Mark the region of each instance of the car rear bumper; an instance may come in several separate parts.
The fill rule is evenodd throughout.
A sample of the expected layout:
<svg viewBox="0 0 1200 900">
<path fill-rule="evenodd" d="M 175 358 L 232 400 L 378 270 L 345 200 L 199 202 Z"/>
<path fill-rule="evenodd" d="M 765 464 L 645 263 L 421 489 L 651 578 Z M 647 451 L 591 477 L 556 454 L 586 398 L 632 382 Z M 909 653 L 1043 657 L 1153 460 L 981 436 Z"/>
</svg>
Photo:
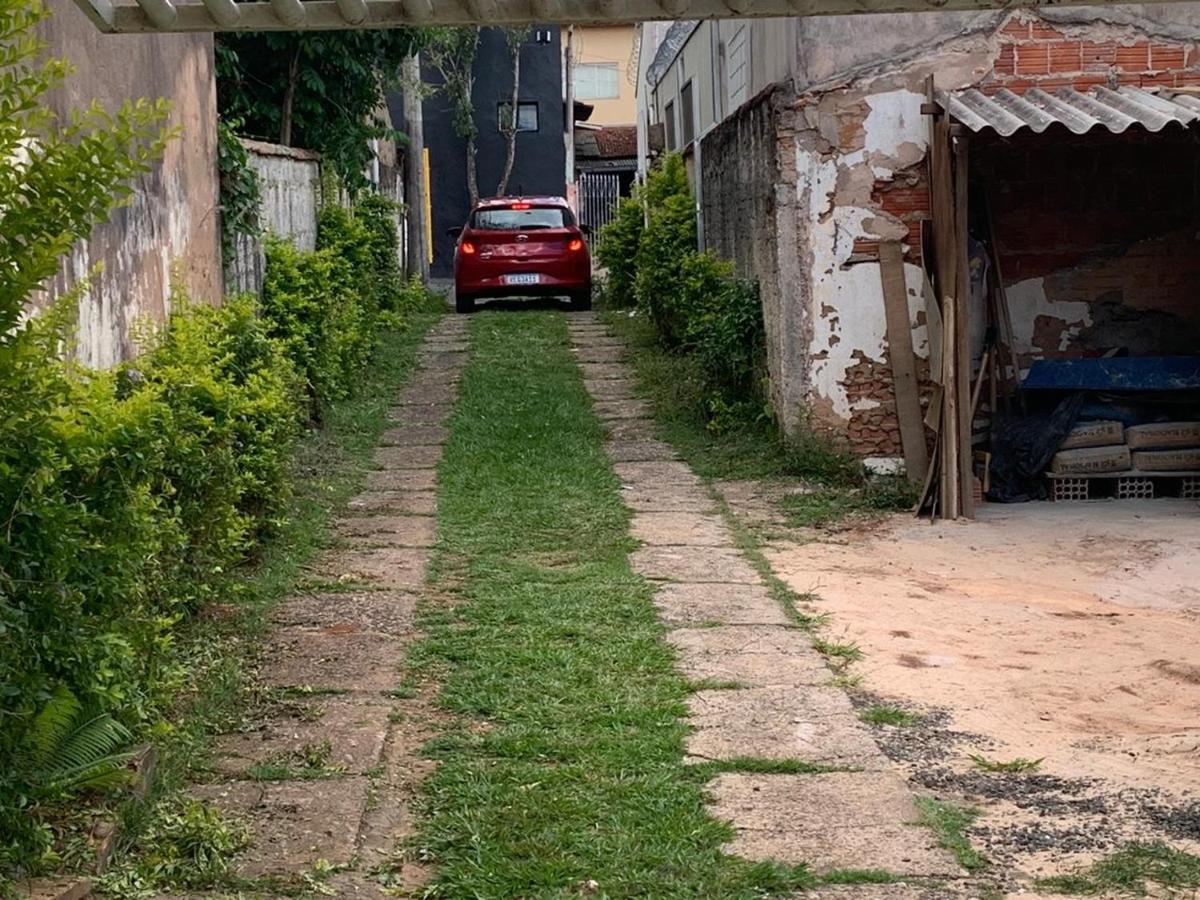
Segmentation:
<svg viewBox="0 0 1200 900">
<path fill-rule="evenodd" d="M 540 297 L 563 296 L 589 291 L 591 287 L 591 279 L 561 278 L 539 272 L 539 283 L 528 285 L 505 285 L 503 276 L 457 279 L 454 287 L 459 295 L 484 298 L 493 297 L 522 296 Z"/>
</svg>

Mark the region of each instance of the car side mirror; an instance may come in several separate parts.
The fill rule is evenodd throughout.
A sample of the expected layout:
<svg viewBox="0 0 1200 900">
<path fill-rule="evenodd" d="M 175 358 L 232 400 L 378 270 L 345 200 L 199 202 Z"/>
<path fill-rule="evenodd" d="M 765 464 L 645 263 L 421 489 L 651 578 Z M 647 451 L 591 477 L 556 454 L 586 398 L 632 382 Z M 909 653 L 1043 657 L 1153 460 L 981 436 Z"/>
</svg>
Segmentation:
<svg viewBox="0 0 1200 900">
<path fill-rule="evenodd" d="M 456 239 L 460 237 L 463 232 L 463 227 L 456 226 L 454 227 L 447 228 L 445 233 L 450 237 Z"/>
<path fill-rule="evenodd" d="M 579 226 L 582 233 L 586 236 L 590 238 L 593 233 L 593 229 L 591 225 L 587 224 L 582 224 Z"/>
</svg>

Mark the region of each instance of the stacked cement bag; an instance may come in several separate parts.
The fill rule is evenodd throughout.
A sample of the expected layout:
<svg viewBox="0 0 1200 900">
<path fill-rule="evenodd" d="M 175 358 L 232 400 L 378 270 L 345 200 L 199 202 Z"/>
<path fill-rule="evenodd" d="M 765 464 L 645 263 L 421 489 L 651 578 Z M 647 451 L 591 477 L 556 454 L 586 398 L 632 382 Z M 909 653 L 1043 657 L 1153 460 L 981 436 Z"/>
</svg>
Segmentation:
<svg viewBox="0 0 1200 900">
<path fill-rule="evenodd" d="M 1062 475 L 1088 475 L 1127 471 L 1132 467 L 1131 450 L 1125 444 L 1125 429 L 1120 421 L 1095 421 L 1077 424 L 1070 432 L 1051 461 L 1050 473 Z"/>
<path fill-rule="evenodd" d="M 1200 422 L 1170 422 L 1135 426 L 1126 429 L 1126 444 L 1130 449 L 1133 469 L 1143 472 L 1181 472 L 1200 471 Z"/>
<path fill-rule="evenodd" d="M 1052 459 L 1049 471 L 1057 475 L 1092 475 L 1135 471 L 1140 473 L 1200 471 L 1200 422 L 1172 422 L 1124 427 L 1120 422 L 1110 421 L 1083 422 L 1075 426 Z"/>
</svg>

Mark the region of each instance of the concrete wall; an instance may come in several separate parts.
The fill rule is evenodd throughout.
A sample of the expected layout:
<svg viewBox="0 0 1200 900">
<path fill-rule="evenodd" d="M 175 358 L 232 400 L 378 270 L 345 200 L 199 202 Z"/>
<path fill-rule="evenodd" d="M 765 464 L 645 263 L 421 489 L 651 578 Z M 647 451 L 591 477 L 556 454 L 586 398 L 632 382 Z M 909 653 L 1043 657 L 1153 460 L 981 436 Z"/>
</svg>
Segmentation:
<svg viewBox="0 0 1200 900">
<path fill-rule="evenodd" d="M 291 239 L 300 249 L 312 251 L 316 246 L 317 216 L 321 200 L 320 155 L 311 151 L 244 139 L 242 143 L 249 151 L 251 165 L 258 177 L 261 195 L 259 214 L 261 226 L 264 232 Z M 265 265 L 263 243 L 260 238 L 240 235 L 235 239 L 233 259 L 226 261 L 225 283 L 227 292 L 261 292 Z"/>
<path fill-rule="evenodd" d="M 711 131 L 703 140 L 700 171 L 704 247 L 735 263 L 739 275 L 758 283 L 766 328 L 771 401 L 786 429 L 794 429 L 801 421 L 807 346 L 794 338 L 806 331 L 806 287 L 797 250 L 795 187 L 795 96 L 787 89 L 765 91 Z"/>
<path fill-rule="evenodd" d="M 637 121 L 637 115 L 634 83 L 637 71 L 631 71 L 635 29 L 633 25 L 611 26 L 577 26 L 573 36 L 575 64 L 609 64 L 616 65 L 618 96 L 611 99 L 580 99 L 593 106 L 593 112 L 587 123 L 599 125 L 631 125 Z"/>
<path fill-rule="evenodd" d="M 91 275 L 90 287 L 80 300 L 77 356 L 91 366 L 108 367 L 137 353 L 131 334 L 139 319 L 164 319 L 168 314 L 171 283 L 180 282 L 197 302 L 219 303 L 222 289 L 216 163 L 216 112 L 212 40 L 210 35 L 118 36 L 100 34 L 70 0 L 48 0 L 52 15 L 40 28 L 49 55 L 67 58 L 77 68 L 64 87 L 49 97 L 49 105 L 61 117 L 96 100 L 111 110 L 127 99 L 166 97 L 174 103 L 170 123 L 182 131 L 170 144 L 162 161 L 137 181 L 132 199 L 74 249 L 45 294 L 32 300 L 35 311 L 67 291 L 102 263 L 103 271 Z"/>
</svg>

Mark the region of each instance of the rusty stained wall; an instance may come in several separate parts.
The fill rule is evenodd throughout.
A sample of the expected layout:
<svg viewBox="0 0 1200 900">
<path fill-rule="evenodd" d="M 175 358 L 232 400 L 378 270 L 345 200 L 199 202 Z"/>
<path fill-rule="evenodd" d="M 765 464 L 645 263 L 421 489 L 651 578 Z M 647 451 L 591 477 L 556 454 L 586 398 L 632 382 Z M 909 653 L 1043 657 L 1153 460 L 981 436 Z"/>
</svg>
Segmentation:
<svg viewBox="0 0 1200 900">
<path fill-rule="evenodd" d="M 922 221 L 929 217 L 926 152 L 929 120 L 920 113 L 926 75 L 933 74 L 940 88 L 1023 89 L 1036 81 L 1051 90 L 1068 84 L 1084 90 L 1092 84 L 1191 85 L 1200 74 L 1195 45 L 1179 37 L 1195 29 L 1119 22 L 1072 21 L 1068 11 L 1058 10 L 1053 25 L 1025 11 L 960 36 L 907 61 L 898 72 L 884 64 L 839 80 L 838 86 L 799 96 L 796 135 L 801 256 L 810 283 L 811 331 L 795 336 L 808 343 L 804 401 L 816 423 L 845 436 L 866 457 L 899 457 L 901 451 L 886 343 L 883 303 L 876 249 L 880 239 L 904 242 L 913 341 L 922 378 L 927 372 L 919 240 Z M 1006 261 L 1014 254 L 1004 279 L 1011 284 L 1014 325 L 1027 356 L 1079 353 L 1139 330 L 1130 320 L 1148 323 L 1141 335 L 1171 331 L 1163 313 L 1191 312 L 1190 324 L 1196 324 L 1195 283 L 1200 256 L 1195 245 L 1195 222 L 1184 212 L 1195 208 L 1195 152 L 1190 133 L 1179 134 L 1179 147 L 1163 147 L 1161 165 L 1136 156 L 1161 135 L 1129 139 L 1143 146 L 1106 160 L 1074 154 L 1065 133 L 1030 138 L 1038 146 L 1024 159 L 1019 191 L 996 197 Z M 1122 232 L 1085 250 L 1058 206 L 1048 200 L 1073 191 L 1069 207 L 1077 225 Z M 1090 220 L 1082 209 L 1089 190 L 1106 214 Z M 975 355 L 982 338 L 983 309 L 973 308 Z M 1145 27 L 1165 33 L 1148 39 Z M 1064 149 L 1047 153 L 1058 141 Z"/>
<path fill-rule="evenodd" d="M 704 247 L 735 263 L 738 274 L 758 283 L 766 329 L 771 403 L 786 430 L 799 424 L 803 409 L 797 401 L 803 390 L 805 343 L 793 338 L 808 327 L 800 318 L 807 308 L 796 248 L 794 96 L 786 87 L 767 89 L 703 137 L 701 164 Z"/>
<path fill-rule="evenodd" d="M 137 354 L 132 335 L 141 319 L 162 320 L 169 315 L 169 293 L 176 281 L 197 302 L 219 303 L 222 291 L 216 163 L 216 109 L 212 39 L 210 35 L 116 36 L 101 34 L 69 0 L 50 0 L 51 17 L 40 28 L 49 55 L 66 57 L 77 69 L 64 86 L 49 97 L 49 104 L 61 117 L 96 100 L 111 110 L 127 99 L 167 97 L 174 105 L 169 125 L 180 128 L 180 135 L 170 143 L 162 161 L 137 181 L 132 199 L 74 249 L 45 293 L 30 304 L 35 311 L 66 291 L 102 265 L 79 304 L 78 357 L 91 366 L 106 367 Z"/>
</svg>

